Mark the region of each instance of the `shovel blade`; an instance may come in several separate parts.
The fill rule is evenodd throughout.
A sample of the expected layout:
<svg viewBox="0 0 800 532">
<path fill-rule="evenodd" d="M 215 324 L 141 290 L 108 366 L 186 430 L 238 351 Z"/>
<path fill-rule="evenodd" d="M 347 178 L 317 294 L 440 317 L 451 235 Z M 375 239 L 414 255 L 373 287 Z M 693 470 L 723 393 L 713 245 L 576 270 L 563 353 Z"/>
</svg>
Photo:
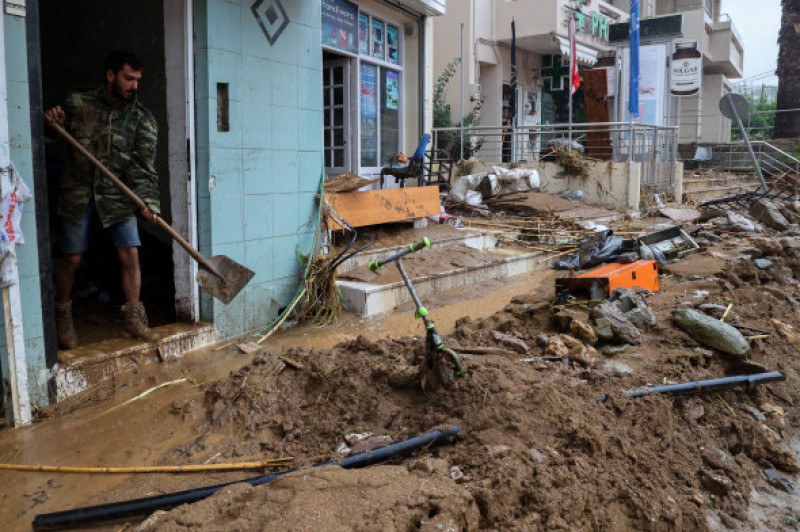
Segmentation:
<svg viewBox="0 0 800 532">
<path fill-rule="evenodd" d="M 225 304 L 230 303 L 255 275 L 253 271 L 224 255 L 216 255 L 207 260 L 214 268 L 214 272 L 208 270 L 201 267 L 197 274 L 196 279 L 199 285 L 210 294 Z"/>
</svg>

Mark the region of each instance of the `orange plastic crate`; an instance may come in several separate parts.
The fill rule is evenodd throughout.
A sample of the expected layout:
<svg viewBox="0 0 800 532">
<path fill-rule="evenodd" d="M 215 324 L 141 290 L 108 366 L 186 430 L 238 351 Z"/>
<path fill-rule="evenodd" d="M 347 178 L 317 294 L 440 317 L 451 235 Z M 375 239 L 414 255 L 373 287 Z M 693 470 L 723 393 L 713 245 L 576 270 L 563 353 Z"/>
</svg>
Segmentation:
<svg viewBox="0 0 800 532">
<path fill-rule="evenodd" d="M 584 295 L 591 299 L 606 298 L 618 287 L 635 288 L 641 288 L 656 292 L 660 290 L 657 260 L 639 260 L 628 264 L 610 263 L 574 277 L 561 278 L 556 280 L 556 292 L 561 293 L 564 289 L 569 290 L 570 294 L 578 297 Z"/>
</svg>

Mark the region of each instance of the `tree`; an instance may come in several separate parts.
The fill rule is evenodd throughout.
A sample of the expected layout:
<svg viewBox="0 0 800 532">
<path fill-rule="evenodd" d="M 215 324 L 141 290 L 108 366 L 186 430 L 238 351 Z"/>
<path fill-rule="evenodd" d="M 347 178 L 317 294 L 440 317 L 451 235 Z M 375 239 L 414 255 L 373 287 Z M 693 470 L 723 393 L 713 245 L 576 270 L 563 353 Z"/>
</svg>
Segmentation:
<svg viewBox="0 0 800 532">
<path fill-rule="evenodd" d="M 459 127 L 459 121 L 453 122 L 451 118 L 451 106 L 447 103 L 446 96 L 447 87 L 460 63 L 460 58 L 456 58 L 449 62 L 438 78 L 434 86 L 433 101 L 433 128 Z M 460 134 L 456 131 L 446 131 L 437 133 L 436 149 L 443 149 L 449 153 L 450 157 L 454 160 L 460 156 L 462 150 L 459 141 Z M 483 138 L 476 135 L 466 134 L 464 140 L 463 154 L 465 159 L 469 159 L 474 152 L 478 150 L 483 143 Z M 479 125 L 479 119 L 473 111 L 463 117 L 463 124 L 465 128 Z"/>
<path fill-rule="evenodd" d="M 788 111 L 800 108 L 800 0 L 783 0 L 782 9 L 781 26 L 778 39 L 779 51 L 776 73 L 778 77 L 777 114 L 775 121 L 774 138 L 793 138 L 800 137 L 800 111 Z M 785 109 L 788 112 L 779 112 Z"/>
</svg>

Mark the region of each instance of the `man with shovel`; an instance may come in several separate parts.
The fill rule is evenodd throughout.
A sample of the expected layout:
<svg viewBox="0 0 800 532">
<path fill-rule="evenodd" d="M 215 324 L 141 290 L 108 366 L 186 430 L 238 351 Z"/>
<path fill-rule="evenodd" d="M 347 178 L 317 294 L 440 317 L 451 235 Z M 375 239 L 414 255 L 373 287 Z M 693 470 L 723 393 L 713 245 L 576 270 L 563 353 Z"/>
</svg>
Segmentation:
<svg viewBox="0 0 800 532">
<path fill-rule="evenodd" d="M 104 84 L 98 88 L 71 92 L 61 105 L 47 110 L 44 117 L 49 121 L 64 126 L 82 146 L 92 153 L 142 199 L 146 207 L 140 209 L 87 159 L 70 150 L 61 180 L 57 211 L 62 219 L 61 236 L 62 256 L 56 272 L 56 297 L 55 308 L 59 349 L 71 349 L 78 346 L 78 339 L 74 329 L 71 310 L 71 294 L 83 252 L 88 248 L 90 225 L 96 216 L 111 236 L 121 262 L 122 286 L 127 303 L 122 307 L 126 329 L 136 337 L 149 341 L 156 341 L 160 335 L 149 328 L 144 307 L 140 301 L 141 275 L 138 253 L 140 243 L 137 225 L 136 212 L 155 225 L 160 212 L 158 179 L 154 165 L 157 137 L 157 125 L 153 116 L 137 100 L 138 85 L 142 74 L 143 63 L 131 53 L 119 50 L 109 54 L 104 66 Z"/>
</svg>

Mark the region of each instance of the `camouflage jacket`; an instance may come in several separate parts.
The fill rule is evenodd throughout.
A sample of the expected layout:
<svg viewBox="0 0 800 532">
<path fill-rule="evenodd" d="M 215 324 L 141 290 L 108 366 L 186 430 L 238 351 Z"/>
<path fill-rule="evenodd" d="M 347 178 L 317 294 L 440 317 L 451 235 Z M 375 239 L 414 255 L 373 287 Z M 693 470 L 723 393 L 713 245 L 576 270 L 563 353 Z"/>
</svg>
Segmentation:
<svg viewBox="0 0 800 532">
<path fill-rule="evenodd" d="M 152 212 L 160 213 L 158 177 L 154 165 L 157 137 L 157 124 L 153 116 L 136 100 L 118 107 L 111 106 L 103 87 L 95 89 L 70 92 L 62 105 L 66 117 L 65 128 L 91 153 L 143 200 Z M 136 205 L 86 158 L 73 149 L 69 153 L 61 181 L 58 208 L 58 214 L 76 223 L 80 221 L 91 199 L 94 199 L 103 228 L 134 218 Z"/>
</svg>

